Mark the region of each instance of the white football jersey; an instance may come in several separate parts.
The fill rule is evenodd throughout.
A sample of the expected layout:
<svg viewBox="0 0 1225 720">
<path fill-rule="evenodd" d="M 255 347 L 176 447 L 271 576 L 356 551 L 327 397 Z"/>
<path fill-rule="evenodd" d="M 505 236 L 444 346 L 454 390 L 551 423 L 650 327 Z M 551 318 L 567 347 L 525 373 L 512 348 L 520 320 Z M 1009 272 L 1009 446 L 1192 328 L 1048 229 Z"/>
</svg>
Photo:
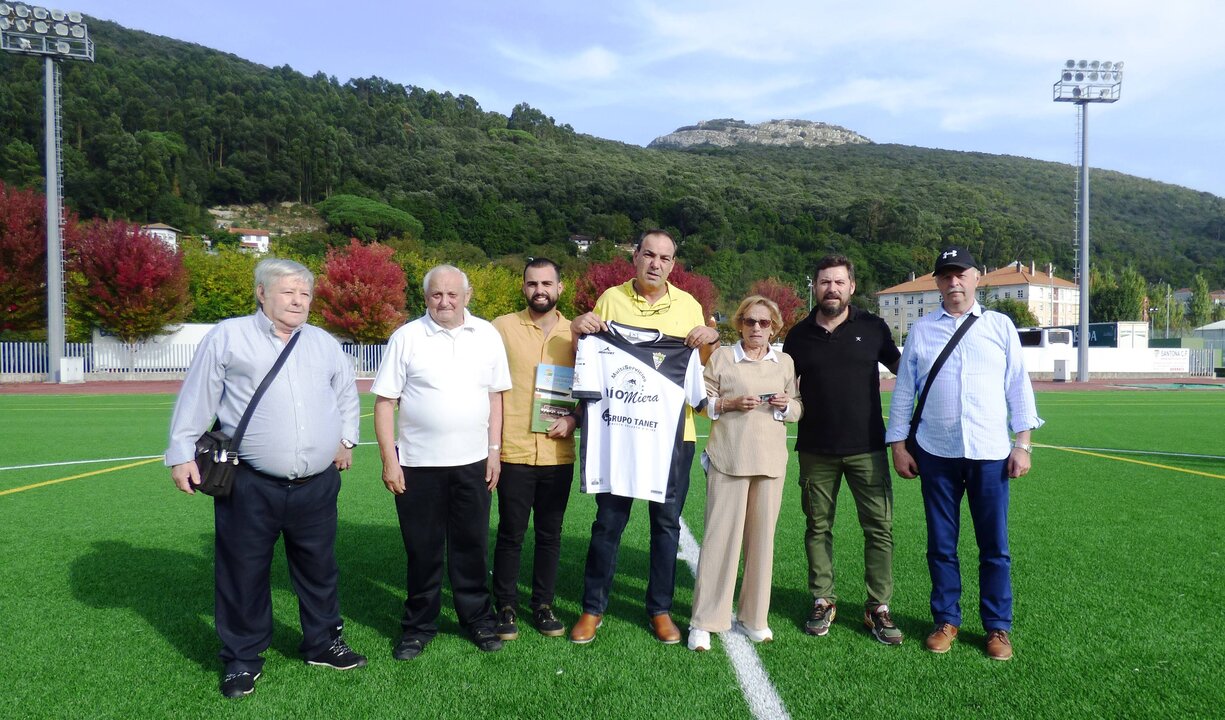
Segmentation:
<svg viewBox="0 0 1225 720">
<path fill-rule="evenodd" d="M 685 403 L 699 409 L 706 400 L 700 355 L 681 340 L 656 331 L 609 322 L 609 331 L 583 336 L 578 343 L 572 395 L 587 402 L 580 448 L 582 489 L 586 493 L 601 493 L 664 502 L 670 468 L 677 461 L 684 436 Z"/>
</svg>

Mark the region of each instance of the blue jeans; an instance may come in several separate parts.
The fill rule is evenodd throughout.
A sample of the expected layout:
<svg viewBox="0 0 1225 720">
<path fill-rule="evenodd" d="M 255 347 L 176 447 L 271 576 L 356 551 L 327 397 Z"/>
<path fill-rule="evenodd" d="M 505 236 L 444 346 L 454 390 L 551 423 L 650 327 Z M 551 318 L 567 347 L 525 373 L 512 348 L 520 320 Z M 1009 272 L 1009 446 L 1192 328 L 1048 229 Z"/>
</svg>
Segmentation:
<svg viewBox="0 0 1225 720">
<path fill-rule="evenodd" d="M 932 584 L 930 604 L 934 622 L 960 626 L 962 621 L 960 603 L 962 587 L 957 550 L 960 526 L 960 508 L 962 496 L 967 496 L 979 554 L 980 617 L 985 630 L 1010 630 L 1013 618 L 1013 601 L 1010 576 L 1011 561 L 1008 547 L 1007 518 L 1009 498 L 1009 479 L 1007 473 L 1007 459 L 988 461 L 937 457 L 920 448 L 917 456 L 928 532 L 927 557 Z"/>
<path fill-rule="evenodd" d="M 646 612 L 652 616 L 671 612 L 679 541 L 680 519 L 689 486 L 690 471 L 695 451 L 695 442 L 686 441 L 679 445 L 673 459 L 664 503 L 648 502 L 650 523 L 650 566 L 645 603 Z M 621 537 L 629 519 L 634 499 L 602 493 L 596 496 L 597 510 L 586 562 L 582 608 L 584 612 L 601 615 L 605 612 L 613 579 Z"/>
</svg>

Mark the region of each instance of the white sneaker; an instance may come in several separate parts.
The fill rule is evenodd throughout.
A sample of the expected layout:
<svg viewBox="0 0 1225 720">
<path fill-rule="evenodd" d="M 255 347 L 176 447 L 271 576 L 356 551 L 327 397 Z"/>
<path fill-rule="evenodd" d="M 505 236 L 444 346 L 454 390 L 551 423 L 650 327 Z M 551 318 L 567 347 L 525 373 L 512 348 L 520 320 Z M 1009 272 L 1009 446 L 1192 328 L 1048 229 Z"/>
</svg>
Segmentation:
<svg viewBox="0 0 1225 720">
<path fill-rule="evenodd" d="M 760 630 L 756 630 L 748 627 L 737 619 L 736 624 L 737 629 L 755 643 L 771 642 L 773 639 L 772 631 L 767 627 Z"/>
<path fill-rule="evenodd" d="M 711 637 L 708 631 L 692 627 L 689 629 L 688 642 L 688 648 L 694 651 L 701 652 L 710 650 L 711 646 Z"/>
</svg>

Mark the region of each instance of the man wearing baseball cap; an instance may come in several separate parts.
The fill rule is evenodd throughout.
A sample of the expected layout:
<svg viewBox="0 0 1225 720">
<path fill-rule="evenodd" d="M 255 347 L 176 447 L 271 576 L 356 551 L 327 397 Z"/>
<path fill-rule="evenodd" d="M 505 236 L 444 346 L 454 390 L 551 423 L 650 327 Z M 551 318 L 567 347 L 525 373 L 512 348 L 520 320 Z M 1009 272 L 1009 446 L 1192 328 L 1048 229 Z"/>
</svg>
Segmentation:
<svg viewBox="0 0 1225 720">
<path fill-rule="evenodd" d="M 916 320 L 905 343 L 891 404 L 886 441 L 891 445 L 894 469 L 904 478 L 920 477 L 928 534 L 927 559 L 932 582 L 931 609 L 935 626 L 926 641 L 927 650 L 945 654 L 955 642 L 961 623 L 961 578 L 957 551 L 962 496 L 967 496 L 979 553 L 980 618 L 987 634 L 986 655 L 993 660 L 1009 660 L 1013 654 L 1010 636 L 1013 620 L 1007 521 L 1010 479 L 1026 476 L 1031 467 L 1030 431 L 1041 426 L 1030 381 L 1023 366 L 1019 337 L 1011 320 L 1001 313 L 983 310 L 975 295 L 980 276 L 972 254 L 964 247 L 950 246 L 938 253 L 933 270 L 942 301 L 940 309 Z M 973 322 L 934 376 L 914 432 L 917 445 L 913 454 L 905 448 L 916 400 L 927 385 L 934 364 L 953 336 L 967 322 Z"/>
</svg>

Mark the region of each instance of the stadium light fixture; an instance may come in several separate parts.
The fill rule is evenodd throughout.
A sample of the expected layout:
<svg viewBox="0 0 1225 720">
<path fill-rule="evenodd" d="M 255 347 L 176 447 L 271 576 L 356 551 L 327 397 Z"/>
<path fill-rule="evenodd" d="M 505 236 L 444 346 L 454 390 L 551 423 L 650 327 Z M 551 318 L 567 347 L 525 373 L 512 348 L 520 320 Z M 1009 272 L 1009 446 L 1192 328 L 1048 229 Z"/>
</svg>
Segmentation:
<svg viewBox="0 0 1225 720">
<path fill-rule="evenodd" d="M 1060 70 L 1059 79 L 1053 85 L 1053 101 L 1058 102 L 1071 102 L 1077 105 L 1080 118 L 1078 150 L 1080 166 L 1077 205 L 1078 231 L 1078 283 L 1080 294 L 1079 316 L 1077 382 L 1088 382 L 1088 363 L 1090 295 L 1089 285 L 1089 179 L 1087 155 L 1088 133 L 1088 115 L 1087 108 L 1089 103 L 1114 103 L 1120 99 L 1123 62 L 1074 60 L 1068 59 Z"/>
<path fill-rule="evenodd" d="M 0 50 L 17 54 L 42 57 L 44 61 L 46 181 L 48 356 L 48 382 L 60 382 L 65 345 L 65 329 L 62 230 L 62 170 L 60 156 L 60 78 L 58 60 L 94 60 L 94 46 L 81 12 L 49 9 L 20 2 L 0 2 Z"/>
</svg>

